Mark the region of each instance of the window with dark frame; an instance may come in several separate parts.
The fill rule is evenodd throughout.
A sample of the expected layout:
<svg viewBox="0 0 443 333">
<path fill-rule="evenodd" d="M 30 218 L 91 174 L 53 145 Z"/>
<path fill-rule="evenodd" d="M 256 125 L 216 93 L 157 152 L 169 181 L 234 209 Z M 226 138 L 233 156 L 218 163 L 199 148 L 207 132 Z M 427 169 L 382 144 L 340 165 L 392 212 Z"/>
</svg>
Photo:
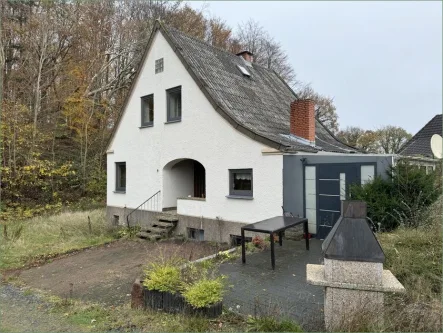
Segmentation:
<svg viewBox="0 0 443 333">
<path fill-rule="evenodd" d="M 162 58 L 155 60 L 155 74 L 162 72 L 163 72 L 164 68 L 164 63 L 163 58 Z"/>
<path fill-rule="evenodd" d="M 116 191 L 121 192 L 122 192 L 126 191 L 126 162 L 117 162 L 116 165 Z"/>
<path fill-rule="evenodd" d="M 176 121 L 180 121 L 181 119 L 182 111 L 181 90 L 181 86 L 177 87 L 166 90 L 167 100 L 167 121 L 169 122 Z"/>
<path fill-rule="evenodd" d="M 188 229 L 188 238 L 191 239 L 197 240 L 199 241 L 203 241 L 204 239 L 204 231 L 203 229 L 189 228 Z"/>
<path fill-rule="evenodd" d="M 229 169 L 230 177 L 230 188 L 229 195 L 234 196 L 238 196 L 253 197 L 253 174 L 252 169 Z"/>
<path fill-rule="evenodd" d="M 153 126 L 154 118 L 154 96 L 153 94 L 141 97 L 141 127 Z"/>
<path fill-rule="evenodd" d="M 242 237 L 238 235 L 232 235 L 231 233 L 230 237 L 231 241 L 231 246 L 240 246 L 241 244 Z M 245 243 L 247 243 L 252 241 L 252 237 L 245 237 Z"/>
</svg>

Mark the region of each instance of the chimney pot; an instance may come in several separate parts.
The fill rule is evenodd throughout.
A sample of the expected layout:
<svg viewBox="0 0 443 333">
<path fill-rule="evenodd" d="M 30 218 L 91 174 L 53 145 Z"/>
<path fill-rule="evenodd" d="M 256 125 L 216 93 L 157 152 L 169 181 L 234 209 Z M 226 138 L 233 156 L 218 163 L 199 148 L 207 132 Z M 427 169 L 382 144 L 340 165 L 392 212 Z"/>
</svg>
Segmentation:
<svg viewBox="0 0 443 333">
<path fill-rule="evenodd" d="M 252 63 L 253 61 L 253 53 L 249 52 L 251 51 L 244 50 L 246 51 L 242 51 L 236 54 L 237 56 L 241 56 L 245 61 Z"/>
<path fill-rule="evenodd" d="M 309 99 L 300 99 L 295 101 L 291 103 L 290 122 L 290 133 L 294 135 L 305 139 L 315 144 L 315 104 L 313 100 Z"/>
</svg>

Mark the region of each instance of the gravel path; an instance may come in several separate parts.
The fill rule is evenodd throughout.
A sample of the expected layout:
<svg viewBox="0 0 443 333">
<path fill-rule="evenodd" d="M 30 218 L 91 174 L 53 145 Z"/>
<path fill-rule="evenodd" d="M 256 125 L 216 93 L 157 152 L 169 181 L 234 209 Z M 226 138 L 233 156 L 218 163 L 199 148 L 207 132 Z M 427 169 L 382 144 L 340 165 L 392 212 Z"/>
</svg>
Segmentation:
<svg viewBox="0 0 443 333">
<path fill-rule="evenodd" d="M 10 285 L 0 285 L 0 316 L 1 320 L 0 327 L 0 332 L 80 332 L 84 330 L 80 327 L 70 323 L 60 314 L 50 312 L 52 305 L 46 302 L 38 295 L 25 293 L 23 289 Z"/>
</svg>

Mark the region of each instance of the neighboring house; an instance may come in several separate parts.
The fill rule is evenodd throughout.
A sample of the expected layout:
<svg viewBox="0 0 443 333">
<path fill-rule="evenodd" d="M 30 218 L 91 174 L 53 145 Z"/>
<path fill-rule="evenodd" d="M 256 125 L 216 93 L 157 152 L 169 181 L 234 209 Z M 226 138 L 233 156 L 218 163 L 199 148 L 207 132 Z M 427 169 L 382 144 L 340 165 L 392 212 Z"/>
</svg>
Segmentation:
<svg viewBox="0 0 443 333">
<path fill-rule="evenodd" d="M 431 147 L 431 139 L 434 134 L 442 135 L 442 114 L 435 116 L 419 131 L 407 142 L 401 147 L 398 153 L 402 158 L 408 160 L 411 164 L 415 164 L 426 170 L 428 172 L 436 169 L 437 165 L 441 165 L 441 160 L 436 158 L 433 153 Z"/>
<path fill-rule="evenodd" d="M 314 103 L 310 100 L 300 100 L 284 81 L 273 71 L 253 63 L 252 54 L 246 51 L 236 55 L 214 47 L 157 22 L 110 142 L 107 153 L 107 217 L 116 224 L 125 224 L 127 215 L 144 202 L 140 209 L 152 213 L 149 218 L 164 210 L 177 210 L 178 222 L 176 232 L 192 238 L 226 242 L 239 235 L 242 225 L 282 214 L 282 207 L 296 216 L 306 216 L 309 220 L 309 232 L 323 238 L 329 231 L 340 215 L 340 200 L 345 198 L 350 183 L 364 183 L 377 174 L 384 175 L 394 156 L 362 154 L 341 142 L 314 117 Z M 142 223 L 151 223 L 146 219 Z"/>
</svg>

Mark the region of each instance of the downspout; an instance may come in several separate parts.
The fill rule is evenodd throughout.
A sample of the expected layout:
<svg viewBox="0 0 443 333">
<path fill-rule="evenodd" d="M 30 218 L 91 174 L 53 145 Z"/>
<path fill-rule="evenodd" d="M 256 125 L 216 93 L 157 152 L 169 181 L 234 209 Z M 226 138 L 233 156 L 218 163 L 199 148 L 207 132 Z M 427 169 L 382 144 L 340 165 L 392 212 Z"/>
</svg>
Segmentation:
<svg viewBox="0 0 443 333">
<path fill-rule="evenodd" d="M 305 167 L 307 163 L 307 159 L 305 158 L 301 158 L 300 160 L 302 164 L 302 174 L 303 192 L 302 194 L 303 198 L 303 217 L 306 218 L 306 190 L 305 171 Z M 306 236 L 307 238 L 307 235 Z"/>
</svg>

